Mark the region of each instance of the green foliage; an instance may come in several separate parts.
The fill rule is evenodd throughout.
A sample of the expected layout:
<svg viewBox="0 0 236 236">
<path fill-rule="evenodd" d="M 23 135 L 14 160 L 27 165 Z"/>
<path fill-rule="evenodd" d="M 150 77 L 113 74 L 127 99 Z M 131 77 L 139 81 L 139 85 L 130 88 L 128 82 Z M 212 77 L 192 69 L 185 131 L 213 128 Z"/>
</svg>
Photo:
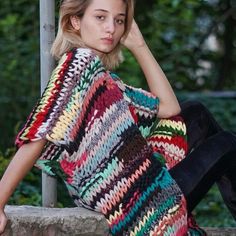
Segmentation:
<svg viewBox="0 0 236 236">
<path fill-rule="evenodd" d="M 9 156 L 8 155 L 4 155 L 2 154 L 4 153 L 0 152 L 0 178 L 2 176 L 5 170 L 8 165 L 9 161 Z"/>
<path fill-rule="evenodd" d="M 211 90 L 216 88 L 220 90 L 227 89 L 236 89 L 236 69 L 234 65 L 236 64 L 236 46 L 235 42 L 236 34 L 236 22 L 235 18 L 236 10 L 235 5 L 232 1 L 226 0 L 209 1 L 177 0 L 173 1 L 167 0 L 149 0 L 147 5 L 145 1 L 136 0 L 136 18 L 147 41 L 155 56 L 165 72 L 172 85 L 176 91 L 190 91 Z M 130 60 L 128 55 L 128 59 L 118 72 L 123 72 L 128 70 L 132 73 L 127 73 L 123 78 L 130 77 L 136 67 L 134 60 Z M 139 80 L 142 87 L 147 85 L 140 71 L 138 70 L 132 76 L 137 78 L 126 81 L 131 82 Z M 216 39 L 216 46 L 213 45 L 214 41 L 209 41 L 209 35 L 212 39 Z"/>
<path fill-rule="evenodd" d="M 14 193 L 11 197 L 9 201 L 9 204 L 23 205 L 23 204 L 32 205 L 41 205 L 41 199 L 40 186 L 41 184 L 40 171 L 35 168 L 27 174 L 23 181 L 19 184 Z M 15 152 L 15 148 L 11 148 L 13 149 L 9 149 L 4 153 L 0 152 L 0 178 L 1 178 L 11 158 Z"/>
<path fill-rule="evenodd" d="M 11 197 L 8 203 L 8 204 L 13 205 L 27 205 L 40 206 L 41 204 L 41 195 L 39 191 L 39 187 L 35 186 L 34 183 L 25 181 L 22 181 L 18 186 L 14 193 Z"/>
<path fill-rule="evenodd" d="M 196 208 L 193 214 L 196 216 L 197 222 L 200 225 L 206 227 L 214 226 L 215 227 L 222 227 L 227 226 L 234 227 L 236 226 L 235 221 L 224 204 L 218 189 L 215 185 L 208 193 L 204 199 L 200 203 Z"/>
<path fill-rule="evenodd" d="M 15 135 L 15 128 L 20 120 L 25 119 L 26 114 L 31 110 L 35 97 L 39 95 L 39 40 L 38 1 L 34 0 L 29 1 L 25 0 L 19 0 L 17 1 L 1 1 L 0 14 L 0 43 L 1 47 L 0 66 L 0 80 L 1 84 L 0 91 L 0 104 L 2 111 L 0 114 L 0 128 L 1 132 L 0 149 L 13 146 L 13 138 Z"/>
</svg>

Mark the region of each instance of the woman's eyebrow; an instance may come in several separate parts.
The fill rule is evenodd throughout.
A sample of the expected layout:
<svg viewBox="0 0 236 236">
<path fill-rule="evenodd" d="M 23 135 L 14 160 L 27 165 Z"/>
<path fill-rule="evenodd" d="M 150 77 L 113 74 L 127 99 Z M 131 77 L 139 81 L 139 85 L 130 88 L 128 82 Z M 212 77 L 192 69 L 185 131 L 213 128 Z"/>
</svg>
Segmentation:
<svg viewBox="0 0 236 236">
<path fill-rule="evenodd" d="M 106 13 L 110 12 L 104 9 L 95 9 L 95 11 L 101 11 Z M 125 18 L 126 14 L 127 13 L 119 13 L 116 15 L 124 16 Z"/>
</svg>

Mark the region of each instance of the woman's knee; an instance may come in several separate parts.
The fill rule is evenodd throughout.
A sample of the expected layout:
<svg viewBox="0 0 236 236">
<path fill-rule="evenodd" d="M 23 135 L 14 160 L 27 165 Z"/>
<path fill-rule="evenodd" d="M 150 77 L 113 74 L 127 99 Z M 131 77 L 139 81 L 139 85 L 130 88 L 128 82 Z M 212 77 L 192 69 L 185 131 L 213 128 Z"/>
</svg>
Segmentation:
<svg viewBox="0 0 236 236">
<path fill-rule="evenodd" d="M 187 101 L 181 104 L 181 114 L 180 114 L 184 120 L 189 130 L 193 129 L 191 132 L 195 130 L 196 128 L 199 129 L 208 129 L 209 111 L 208 113 L 207 109 L 201 102 L 197 101 Z"/>
<path fill-rule="evenodd" d="M 192 100 L 188 100 L 190 101 L 186 101 L 180 104 L 181 108 L 181 113 L 186 113 L 184 112 L 197 114 L 198 113 L 199 115 L 199 112 L 206 111 L 207 109 L 200 101 Z"/>
<path fill-rule="evenodd" d="M 218 131 L 222 130 L 218 124 L 215 120 L 211 113 L 204 104 L 199 101 L 187 101 L 181 104 L 181 114 L 180 114 L 188 125 L 193 124 L 193 123 L 203 129 L 209 130 L 207 129 L 211 128 Z M 212 133 L 216 133 L 215 131 Z"/>
</svg>

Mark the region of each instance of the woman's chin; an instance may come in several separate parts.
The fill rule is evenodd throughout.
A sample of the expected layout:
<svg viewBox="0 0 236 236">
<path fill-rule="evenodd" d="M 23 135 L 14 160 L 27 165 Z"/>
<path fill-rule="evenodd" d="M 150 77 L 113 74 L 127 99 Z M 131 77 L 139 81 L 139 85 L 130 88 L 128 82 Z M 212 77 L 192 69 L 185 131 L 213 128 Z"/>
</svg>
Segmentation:
<svg viewBox="0 0 236 236">
<path fill-rule="evenodd" d="M 99 56 L 101 56 L 105 54 L 108 54 L 112 52 L 114 48 L 98 48 L 100 49 L 96 48 L 92 48 L 93 51 Z"/>
</svg>

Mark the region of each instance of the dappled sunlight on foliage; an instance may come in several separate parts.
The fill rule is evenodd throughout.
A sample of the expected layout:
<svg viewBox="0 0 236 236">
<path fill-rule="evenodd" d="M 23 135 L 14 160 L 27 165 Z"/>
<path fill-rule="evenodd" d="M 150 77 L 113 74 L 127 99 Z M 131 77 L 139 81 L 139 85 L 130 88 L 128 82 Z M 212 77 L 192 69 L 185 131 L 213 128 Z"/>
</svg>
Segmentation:
<svg viewBox="0 0 236 236">
<path fill-rule="evenodd" d="M 146 1 L 136 0 L 136 19 L 139 24 L 148 44 L 161 65 L 176 91 L 191 91 L 236 89 L 236 66 L 236 7 L 234 1 L 227 0 L 205 1 L 181 0 L 169 1 L 171 0 L 149 0 L 147 5 Z M 128 67 L 132 73 L 136 66 L 133 61 L 128 59 L 124 64 L 119 71 L 127 70 Z M 136 80 L 141 80 L 140 84 L 145 85 L 145 82 L 140 71 L 138 71 L 131 77 L 136 76 Z"/>
</svg>

